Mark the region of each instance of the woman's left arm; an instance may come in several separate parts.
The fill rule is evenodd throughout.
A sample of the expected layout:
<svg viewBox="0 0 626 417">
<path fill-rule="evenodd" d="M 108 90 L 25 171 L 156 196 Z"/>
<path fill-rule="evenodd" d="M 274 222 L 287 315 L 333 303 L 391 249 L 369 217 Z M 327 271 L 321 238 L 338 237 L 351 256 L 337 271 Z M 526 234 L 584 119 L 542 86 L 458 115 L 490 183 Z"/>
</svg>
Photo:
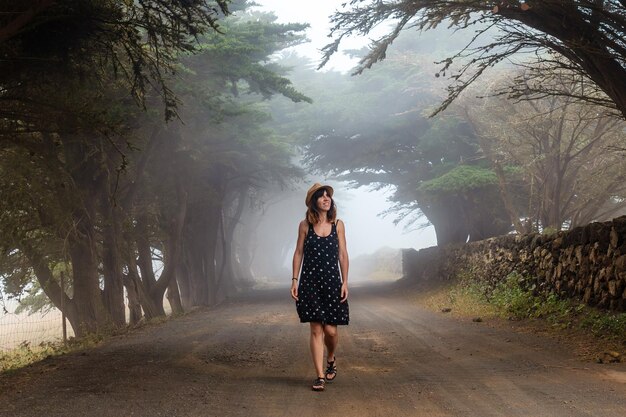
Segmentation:
<svg viewBox="0 0 626 417">
<path fill-rule="evenodd" d="M 341 275 L 342 279 L 341 296 L 341 302 L 345 302 L 348 297 L 348 282 L 349 260 L 348 254 L 346 246 L 345 229 L 344 223 L 338 219 L 337 223 L 337 227 L 339 250 L 339 262 Z"/>
</svg>

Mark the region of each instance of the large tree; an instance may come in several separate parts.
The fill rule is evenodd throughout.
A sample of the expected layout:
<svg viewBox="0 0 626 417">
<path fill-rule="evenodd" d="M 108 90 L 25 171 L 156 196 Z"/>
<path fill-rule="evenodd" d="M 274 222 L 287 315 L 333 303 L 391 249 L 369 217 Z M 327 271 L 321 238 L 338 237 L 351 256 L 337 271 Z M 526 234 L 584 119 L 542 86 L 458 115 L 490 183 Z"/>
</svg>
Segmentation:
<svg viewBox="0 0 626 417">
<path fill-rule="evenodd" d="M 163 297 L 166 290 L 174 312 L 185 306 L 207 304 L 222 298 L 233 279 L 236 255 L 229 245 L 238 223 L 239 207 L 246 207 L 248 194 L 270 182 L 298 174 L 290 163 L 287 148 L 262 126 L 268 117 L 258 110 L 259 101 L 281 93 L 295 100 L 306 100 L 275 67 L 266 65 L 269 54 L 300 41 L 303 25 L 276 25 L 268 15 L 257 21 L 257 17 L 223 24 L 224 36 L 198 36 L 200 51 L 183 56 L 179 50 L 175 65 L 180 76 L 167 84 L 185 105 L 178 108 L 180 119 L 166 123 L 156 110 L 163 91 L 158 86 L 146 89 L 143 99 L 149 111 L 143 112 L 128 95 L 128 80 L 113 73 L 111 66 L 90 67 L 88 61 L 81 62 L 79 71 L 63 74 L 55 70 L 45 78 L 52 83 L 16 84 L 11 100 L 0 101 L 5 118 L 0 121 L 0 165 L 2 198 L 0 205 L 2 234 L 0 264 L 7 287 L 15 295 L 20 295 L 33 278 L 56 306 L 64 308 L 77 335 L 124 323 L 124 286 L 128 297 L 132 320 L 164 314 Z M 59 286 L 60 271 L 65 271 L 67 288 Z M 155 259 L 164 265 L 160 274 L 153 268 Z"/>
<path fill-rule="evenodd" d="M 507 216 L 497 195 L 497 184 L 480 180 L 488 167 L 480 167 L 482 157 L 476 138 L 470 126 L 458 117 L 444 115 L 431 120 L 423 113 L 438 100 L 429 78 L 433 57 L 424 46 L 405 36 L 385 63 L 360 77 L 351 77 L 345 74 L 301 70 L 293 75 L 305 91 L 310 91 L 316 101 L 311 105 L 296 109 L 276 106 L 275 114 L 285 135 L 299 136 L 304 152 L 304 161 L 311 168 L 357 187 L 364 186 L 374 190 L 392 189 L 390 201 L 393 205 L 389 212 L 406 225 L 430 223 L 434 225 L 439 244 L 456 243 L 498 235 L 509 230 Z M 474 165 L 477 169 L 465 171 L 477 176 L 455 176 L 454 186 L 441 182 L 422 188 L 423 183 L 433 180 L 453 170 L 460 165 Z M 430 45 L 442 43 L 433 31 Z M 496 221 L 486 223 L 477 213 Z"/>
<path fill-rule="evenodd" d="M 487 99 L 470 98 L 471 94 L 464 95 L 453 108 L 464 113 L 481 138 L 481 145 L 497 173 L 499 166 L 515 166 L 524 179 L 528 201 L 519 200 L 519 194 L 509 189 L 508 181 L 500 181 L 503 198 L 509 199 L 512 220 L 520 223 L 518 231 L 523 232 L 545 229 L 559 230 L 564 227 L 584 225 L 594 221 L 605 221 L 622 212 L 625 206 L 624 199 L 625 192 L 624 181 L 626 168 L 623 163 L 623 142 L 626 123 L 610 114 L 601 106 L 578 102 L 574 98 L 584 87 L 580 81 L 574 82 L 571 74 L 565 72 L 559 77 L 562 90 L 572 93 L 564 96 L 552 96 L 530 101 L 514 102 L 503 97 L 491 97 Z M 489 89 L 497 89 L 516 73 L 508 71 L 493 80 Z"/>
<path fill-rule="evenodd" d="M 476 28 L 470 36 L 471 40 L 465 48 L 442 62 L 441 75 L 448 73 L 452 81 L 448 91 L 448 97 L 437 110 L 443 109 L 488 68 L 518 53 L 532 53 L 540 62 L 554 68 L 566 68 L 584 77 L 590 86 L 577 98 L 605 105 L 626 116 L 626 3 L 622 0 L 490 0 L 350 0 L 347 10 L 336 12 L 332 19 L 333 24 L 332 33 L 336 39 L 324 49 L 325 58 L 322 65 L 336 52 L 343 38 L 352 35 L 368 35 L 378 24 L 394 21 L 388 33 L 373 42 L 371 50 L 361 61 L 356 74 L 385 58 L 387 49 L 403 29 L 429 30 L 440 25 L 447 25 L 457 29 Z M 513 87 L 512 94 L 526 96 L 552 94 L 567 94 L 555 83 L 545 82 L 546 71 L 533 73 L 535 82 L 526 85 L 522 91 Z M 483 41 L 480 37 L 486 34 L 493 37 Z M 453 69 L 455 62 L 460 60 L 460 67 Z"/>
</svg>

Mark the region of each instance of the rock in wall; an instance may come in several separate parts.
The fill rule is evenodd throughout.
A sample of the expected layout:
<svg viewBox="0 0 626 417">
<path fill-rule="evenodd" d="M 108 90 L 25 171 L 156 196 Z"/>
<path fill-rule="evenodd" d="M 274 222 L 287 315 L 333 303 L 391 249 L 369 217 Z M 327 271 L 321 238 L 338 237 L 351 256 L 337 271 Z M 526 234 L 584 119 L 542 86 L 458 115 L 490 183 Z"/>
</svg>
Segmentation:
<svg viewBox="0 0 626 417">
<path fill-rule="evenodd" d="M 502 280 L 515 271 L 531 279 L 539 292 L 557 292 L 561 296 L 580 300 L 587 304 L 610 310 L 626 311 L 626 215 L 604 223 L 595 223 L 549 235 L 536 234 L 520 235 L 507 235 L 462 245 L 428 248 L 417 251 L 410 249 L 403 250 L 403 276 L 401 283 L 420 283 L 455 279 L 462 272 L 469 272 L 487 282 L 494 283 Z"/>
</svg>

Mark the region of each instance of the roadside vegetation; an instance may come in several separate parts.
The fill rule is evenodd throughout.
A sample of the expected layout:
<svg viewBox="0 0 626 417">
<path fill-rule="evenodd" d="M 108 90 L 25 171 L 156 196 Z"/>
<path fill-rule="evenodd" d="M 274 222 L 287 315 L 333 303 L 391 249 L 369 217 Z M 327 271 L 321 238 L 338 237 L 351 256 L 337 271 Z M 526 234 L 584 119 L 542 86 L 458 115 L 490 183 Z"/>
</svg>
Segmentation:
<svg viewBox="0 0 626 417">
<path fill-rule="evenodd" d="M 8 351 L 0 351 L 0 374 L 18 369 L 53 356 L 63 355 L 72 351 L 95 346 L 104 339 L 100 336 L 91 335 L 90 337 L 79 339 L 70 339 L 67 344 L 61 341 L 49 342 L 43 342 L 32 346 L 29 342 L 24 342 L 15 349 Z"/>
<path fill-rule="evenodd" d="M 97 332 L 93 332 L 81 337 L 69 337 L 65 343 L 61 340 L 47 341 L 35 344 L 25 341 L 14 349 L 4 351 L 0 350 L 0 375 L 25 367 L 29 365 L 52 357 L 66 354 L 82 350 L 96 347 L 111 337 L 122 336 L 140 327 L 161 324 L 174 317 L 178 317 L 180 315 L 172 315 L 168 308 L 168 315 L 164 317 L 156 317 L 149 320 L 143 320 L 133 326 L 129 325 L 121 328 L 115 328 L 111 327 Z"/>
<path fill-rule="evenodd" d="M 584 348 L 578 352 L 589 359 L 605 362 L 624 360 L 622 355 L 626 348 L 626 313 L 616 313 L 599 310 L 572 299 L 564 299 L 553 293 L 545 294 L 538 291 L 532 284 L 532 280 L 514 272 L 495 285 L 480 281 L 470 272 L 466 272 L 450 285 L 423 293 L 421 299 L 428 307 L 462 317 L 472 317 L 474 321 L 497 318 L 517 322 L 528 331 L 547 333 L 557 337 L 567 335 L 567 339 Z"/>
</svg>

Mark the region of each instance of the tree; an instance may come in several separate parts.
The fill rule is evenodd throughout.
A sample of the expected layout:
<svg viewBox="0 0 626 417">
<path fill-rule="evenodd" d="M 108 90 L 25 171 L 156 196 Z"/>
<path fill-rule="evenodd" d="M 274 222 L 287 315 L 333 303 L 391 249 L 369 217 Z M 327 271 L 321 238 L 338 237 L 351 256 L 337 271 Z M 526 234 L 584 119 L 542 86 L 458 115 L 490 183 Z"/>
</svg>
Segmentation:
<svg viewBox="0 0 626 417">
<path fill-rule="evenodd" d="M 229 13 L 227 0 L 206 1 L 160 0 L 135 1 L 59 0 L 4 1 L 0 21 L 0 52 L 3 58 L 0 64 L 0 83 L 3 87 L 3 96 L 17 101 L 21 96 L 18 88 L 26 79 L 29 84 L 58 81 L 58 75 L 64 78 L 81 77 L 97 74 L 112 74 L 125 80 L 129 91 L 138 102 L 145 105 L 145 96 L 150 88 L 157 87 L 165 105 L 165 115 L 167 120 L 175 115 L 176 99 L 168 85 L 180 52 L 191 52 L 195 50 L 197 37 L 211 30 L 217 30 L 218 19 Z M 107 76 L 100 79 L 103 83 L 107 81 Z"/>
<path fill-rule="evenodd" d="M 237 207 L 246 203 L 246 193 L 278 178 L 296 175 L 300 172 L 291 165 L 287 148 L 262 126 L 268 117 L 258 110 L 259 95 L 263 100 L 279 93 L 296 100 L 309 100 L 291 86 L 288 79 L 278 74 L 279 68 L 262 64 L 273 51 L 301 40 L 302 25 L 275 25 L 272 20 L 254 23 L 224 24 L 225 38 L 199 37 L 202 51 L 183 56 L 178 51 L 176 65 L 181 77 L 169 86 L 184 103 L 179 114 L 184 121 L 165 122 L 154 110 L 162 93 L 158 87 L 146 89 L 143 99 L 148 111 L 142 111 L 128 96 L 127 79 L 116 77 L 110 66 L 90 68 L 84 61 L 80 71 L 48 75 L 55 82 L 17 85 L 0 105 L 0 166 L 1 216 L 0 263 L 7 288 L 18 297 L 33 279 L 56 306 L 64 308 L 77 336 L 124 324 L 124 286 L 128 297 L 132 323 L 144 315 L 149 318 L 162 314 L 165 290 L 175 310 L 180 307 L 184 284 L 191 281 L 190 258 L 201 274 L 196 282 L 207 287 L 191 305 L 205 305 L 222 297 L 234 274 L 227 271 L 236 254 L 219 240 L 220 227 L 228 244 L 238 224 Z M 59 286 L 59 265 L 66 266 L 68 288 Z M 153 261 L 157 256 L 164 266 L 160 275 L 154 270 Z M 224 265 L 221 283 L 212 266 Z M 233 97 L 233 86 L 243 97 Z M 235 76 L 222 70 L 229 65 Z"/>
<path fill-rule="evenodd" d="M 448 87 L 448 97 L 434 113 L 443 110 L 469 85 L 482 75 L 486 69 L 516 54 L 532 54 L 541 63 L 553 69 L 567 69 L 583 77 L 589 86 L 575 98 L 602 104 L 617 111 L 626 119 L 626 8 L 626 3 L 621 0 L 495 0 L 491 1 L 475 0 L 466 1 L 406 0 L 395 1 L 379 0 L 350 0 L 348 10 L 336 12 L 332 19 L 333 26 L 330 33 L 337 38 L 324 48 L 323 66 L 337 50 L 343 38 L 352 35 L 366 35 L 376 26 L 389 20 L 396 21 L 389 32 L 372 43 L 371 50 L 362 60 L 355 73 L 359 73 L 386 57 L 387 49 L 405 27 L 426 31 L 444 24 L 459 29 L 477 28 L 468 45 L 456 54 L 443 61 L 440 73 L 446 75 L 455 61 L 460 61 L 460 68 L 451 73 L 452 84 Z M 516 97 L 542 96 L 546 94 L 569 94 L 556 84 L 543 81 L 545 71 L 533 73 L 534 82 L 526 84 L 522 90 L 513 88 L 511 94 Z M 479 37 L 493 33 L 493 29 L 497 30 L 494 38 L 481 43 Z"/>
<path fill-rule="evenodd" d="M 305 163 L 311 168 L 357 187 L 365 186 L 377 191 L 392 187 L 391 201 L 394 207 L 387 214 L 393 213 L 399 222 L 406 219 L 406 223 L 423 222 L 424 215 L 435 228 L 439 244 L 466 242 L 500 234 L 509 231 L 508 218 L 497 195 L 497 185 L 475 182 L 468 176 L 460 176 L 457 189 L 437 188 L 421 189 L 422 184 L 446 174 L 459 166 L 476 166 L 476 174 L 484 161 L 471 126 L 458 117 L 442 116 L 432 119 L 425 118 L 424 111 L 436 101 L 436 93 L 428 79 L 430 55 L 421 54 L 416 42 L 403 38 L 401 48 L 395 51 L 383 65 L 357 78 L 335 73 L 295 73 L 294 77 L 305 91 L 313 91 L 315 103 L 296 112 L 282 107 L 274 111 L 285 134 L 300 137 Z M 496 221 L 487 223 L 479 216 L 458 214 L 461 209 L 466 213 L 480 213 Z M 475 198 L 474 194 L 481 194 L 484 198 Z"/>
<path fill-rule="evenodd" d="M 519 232 L 543 229 L 559 230 L 563 227 L 584 225 L 594 221 L 604 221 L 612 218 L 624 209 L 624 177 L 626 170 L 622 162 L 623 150 L 620 145 L 623 140 L 626 123 L 615 118 L 603 107 L 576 101 L 574 97 L 581 94 L 584 83 L 571 81 L 573 75 L 566 73 L 560 79 L 562 90 L 571 92 L 563 96 L 552 96 L 530 101 L 515 103 L 502 97 L 491 97 L 485 100 L 470 99 L 468 93 L 457 102 L 482 139 L 481 144 L 488 158 L 495 164 L 516 166 L 525 178 L 528 199 L 525 203 L 517 199 L 515 216 L 520 217 L 520 213 L 524 213 L 525 225 Z M 511 77 L 511 72 L 506 72 L 494 80 L 490 88 L 495 89 Z M 501 183 L 508 188 L 507 180 Z"/>
</svg>

